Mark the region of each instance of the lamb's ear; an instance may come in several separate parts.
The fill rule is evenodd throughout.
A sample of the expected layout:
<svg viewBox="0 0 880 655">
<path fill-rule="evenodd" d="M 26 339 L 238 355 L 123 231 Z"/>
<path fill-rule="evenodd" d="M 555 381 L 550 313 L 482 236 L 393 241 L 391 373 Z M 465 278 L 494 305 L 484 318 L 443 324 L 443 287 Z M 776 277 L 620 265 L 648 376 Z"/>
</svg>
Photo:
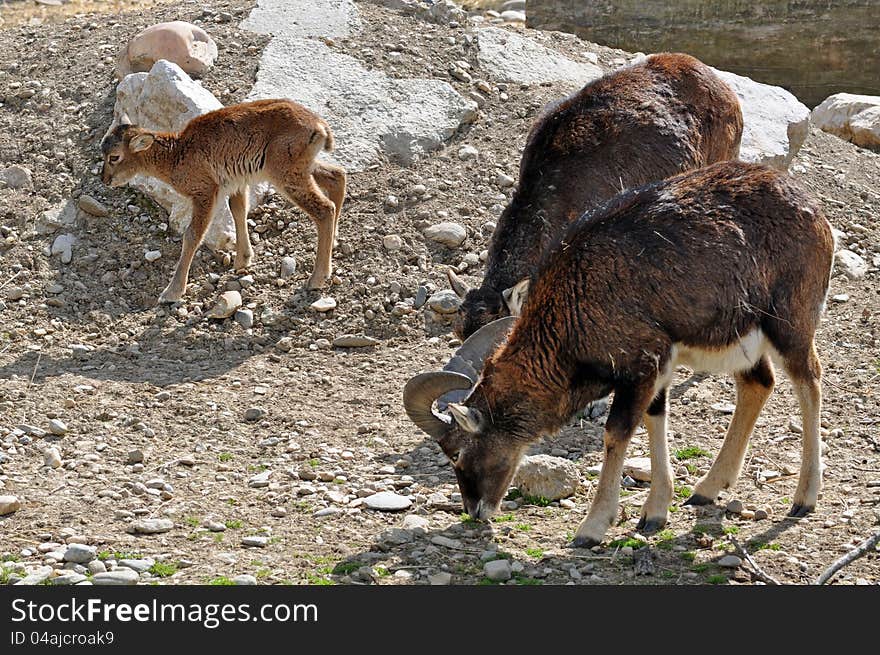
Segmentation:
<svg viewBox="0 0 880 655">
<path fill-rule="evenodd" d="M 140 152 L 149 149 L 152 145 L 154 141 L 154 136 L 147 133 L 135 135 L 129 142 L 129 149 L 133 152 Z"/>
<path fill-rule="evenodd" d="M 483 420 L 482 415 L 479 410 L 473 409 L 457 403 L 450 403 L 449 408 L 451 416 L 465 431 L 473 434 L 479 432 L 482 428 Z"/>
<path fill-rule="evenodd" d="M 527 299 L 530 282 L 529 278 L 525 278 L 512 287 L 506 289 L 501 293 L 509 311 L 512 316 L 517 316 L 521 315 L 523 306 Z"/>
</svg>

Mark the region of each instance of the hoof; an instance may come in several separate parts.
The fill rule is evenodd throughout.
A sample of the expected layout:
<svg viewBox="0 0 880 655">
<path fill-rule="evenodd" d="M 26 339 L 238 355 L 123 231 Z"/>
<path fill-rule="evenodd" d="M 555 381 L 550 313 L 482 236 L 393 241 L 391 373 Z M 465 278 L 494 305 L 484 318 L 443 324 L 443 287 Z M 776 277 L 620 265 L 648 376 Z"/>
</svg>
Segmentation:
<svg viewBox="0 0 880 655">
<path fill-rule="evenodd" d="M 798 518 L 804 517 L 808 514 L 814 511 L 815 507 L 813 506 L 797 504 L 794 504 L 788 514 L 789 517 Z"/>
<path fill-rule="evenodd" d="M 713 504 L 714 500 L 708 497 L 698 494 L 694 494 L 685 501 L 682 505 L 689 506 L 701 506 Z"/>
<path fill-rule="evenodd" d="M 647 519 L 646 517 L 642 517 L 636 527 L 637 531 L 644 535 L 655 533 L 664 527 L 666 523 L 666 518 Z"/>
<path fill-rule="evenodd" d="M 160 305 L 170 305 L 176 303 L 180 301 L 182 296 L 176 296 L 172 294 L 167 294 L 163 292 L 158 299 L 157 304 Z"/>
<path fill-rule="evenodd" d="M 602 540 L 596 540 L 592 538 L 576 536 L 571 543 L 571 548 L 592 548 L 592 547 L 600 544 Z"/>
</svg>

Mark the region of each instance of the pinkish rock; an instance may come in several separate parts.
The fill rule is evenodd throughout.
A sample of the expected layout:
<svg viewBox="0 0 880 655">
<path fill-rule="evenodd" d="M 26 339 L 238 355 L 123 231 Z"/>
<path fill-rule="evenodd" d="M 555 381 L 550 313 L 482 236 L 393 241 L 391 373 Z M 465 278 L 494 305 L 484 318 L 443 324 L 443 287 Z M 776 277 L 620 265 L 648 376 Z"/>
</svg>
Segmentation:
<svg viewBox="0 0 880 655">
<path fill-rule="evenodd" d="M 117 76 L 119 80 L 132 73 L 149 71 L 157 60 L 163 59 L 174 63 L 191 76 L 201 78 L 211 67 L 218 54 L 217 46 L 211 37 L 200 27 L 184 21 L 174 21 L 154 25 L 137 34 L 129 43 L 120 50 L 117 60 Z"/>
</svg>

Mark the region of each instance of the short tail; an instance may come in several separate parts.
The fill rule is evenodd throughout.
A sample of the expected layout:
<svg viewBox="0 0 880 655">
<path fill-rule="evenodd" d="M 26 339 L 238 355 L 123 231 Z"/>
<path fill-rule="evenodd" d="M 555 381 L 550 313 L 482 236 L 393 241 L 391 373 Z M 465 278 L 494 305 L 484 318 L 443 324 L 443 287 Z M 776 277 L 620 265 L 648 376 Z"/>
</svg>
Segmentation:
<svg viewBox="0 0 880 655">
<path fill-rule="evenodd" d="M 326 123 L 320 122 L 316 127 L 312 133 L 309 142 L 310 147 L 320 144 L 317 149 L 329 152 L 334 150 L 335 142 L 333 135 L 329 127 Z"/>
</svg>

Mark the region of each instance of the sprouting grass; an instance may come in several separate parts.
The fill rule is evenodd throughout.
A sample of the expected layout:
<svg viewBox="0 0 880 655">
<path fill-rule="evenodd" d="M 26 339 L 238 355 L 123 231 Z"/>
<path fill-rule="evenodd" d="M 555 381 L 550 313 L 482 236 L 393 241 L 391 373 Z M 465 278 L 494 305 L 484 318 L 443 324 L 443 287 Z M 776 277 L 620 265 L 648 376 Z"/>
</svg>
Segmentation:
<svg viewBox="0 0 880 655">
<path fill-rule="evenodd" d="M 634 538 L 625 538 L 611 541 L 608 547 L 614 549 L 628 547 L 635 549 L 641 548 L 645 546 L 645 542 L 639 540 Z"/>
<path fill-rule="evenodd" d="M 541 507 L 546 507 L 550 505 L 552 501 L 542 496 L 531 496 L 523 495 L 523 504 L 534 505 Z"/>
<path fill-rule="evenodd" d="M 699 563 L 695 564 L 691 567 L 692 571 L 699 573 L 705 572 L 713 567 L 713 565 L 709 563 Z"/>
<path fill-rule="evenodd" d="M 320 459 L 316 458 L 312 458 L 308 460 L 308 463 L 311 467 L 316 468 L 321 464 Z"/>
<path fill-rule="evenodd" d="M 696 557 L 696 553 L 692 551 L 686 551 L 679 554 L 681 558 L 686 561 L 693 562 Z"/>
<path fill-rule="evenodd" d="M 223 462 L 223 463 L 231 461 L 233 459 L 233 455 L 227 452 L 223 452 L 218 454 L 218 461 Z"/>
<path fill-rule="evenodd" d="M 716 530 L 713 525 L 705 524 L 695 524 L 692 529 L 693 534 L 710 534 Z"/>
<path fill-rule="evenodd" d="M 528 524 L 524 523 L 518 523 L 514 525 L 514 529 L 521 531 L 531 531 L 532 527 Z"/>
<path fill-rule="evenodd" d="M 487 577 L 483 577 L 477 584 L 481 586 L 489 586 L 502 584 L 502 581 L 494 581 Z"/>
<path fill-rule="evenodd" d="M 231 579 L 225 576 L 219 576 L 209 580 L 207 584 L 215 586 L 234 586 L 235 584 Z"/>
<path fill-rule="evenodd" d="M 716 574 L 708 577 L 707 582 L 714 585 L 722 584 L 726 584 L 728 580 L 727 576 L 720 574 Z"/>
<path fill-rule="evenodd" d="M 505 515 L 501 515 L 493 518 L 493 522 L 498 523 L 511 522 L 515 520 L 514 514 L 507 514 Z"/>
<path fill-rule="evenodd" d="M 7 562 L 19 562 L 20 560 L 20 556 L 15 554 L 9 553 L 11 554 L 8 554 L 4 555 L 0 561 Z"/>
<path fill-rule="evenodd" d="M 240 520 L 234 519 L 225 521 L 224 525 L 229 529 L 239 529 L 243 527 L 243 522 Z"/>
<path fill-rule="evenodd" d="M 124 559 L 143 559 L 143 555 L 135 552 L 116 551 L 110 552 L 112 551 L 101 551 L 97 554 L 97 558 L 102 561 L 110 559 L 114 559 L 118 561 Z"/>
<path fill-rule="evenodd" d="M 470 516 L 468 513 L 462 512 L 459 517 L 461 522 L 465 524 L 471 525 L 477 523 L 476 519 Z"/>
<path fill-rule="evenodd" d="M 675 451 L 674 456 L 680 461 L 702 457 L 710 457 L 711 453 L 697 446 L 690 446 Z"/>
<path fill-rule="evenodd" d="M 219 543 L 218 544 L 222 542 L 224 538 L 224 533 L 220 532 L 216 532 L 213 536 L 215 543 Z"/>
<path fill-rule="evenodd" d="M 723 533 L 726 534 L 737 534 L 739 531 L 739 527 L 734 525 L 723 526 Z"/>
<path fill-rule="evenodd" d="M 358 570 L 363 564 L 356 562 L 340 562 L 333 567 L 331 571 L 333 574 L 340 575 L 346 575 Z"/>
<path fill-rule="evenodd" d="M 255 572 L 255 579 L 262 580 L 268 578 L 272 571 L 268 568 L 258 568 Z"/>
<path fill-rule="evenodd" d="M 387 577 L 391 575 L 391 571 L 385 567 L 381 566 L 375 566 L 374 569 L 376 573 L 377 577 L 384 578 L 382 577 Z"/>
<path fill-rule="evenodd" d="M 520 576 L 516 575 L 515 578 L 517 585 L 528 586 L 532 586 L 543 585 L 543 580 L 538 579 L 526 576 Z"/>
<path fill-rule="evenodd" d="M 524 496 L 518 488 L 512 488 L 505 497 L 505 500 L 511 501 L 516 500 Z"/>
<path fill-rule="evenodd" d="M 780 544 L 774 543 L 766 543 L 758 541 L 750 541 L 747 546 L 751 547 L 754 551 L 766 550 L 779 551 L 783 548 Z"/>
<path fill-rule="evenodd" d="M 228 498 L 227 500 L 227 504 L 231 506 L 235 506 L 239 503 L 238 502 L 235 498 Z"/>
<path fill-rule="evenodd" d="M 250 465 L 248 468 L 249 472 L 257 473 L 265 471 L 269 468 L 266 464 L 259 464 L 255 465 Z"/>
<path fill-rule="evenodd" d="M 187 524 L 194 528 L 198 527 L 200 524 L 200 520 L 196 517 L 186 517 L 184 520 L 186 524 Z"/>
<path fill-rule="evenodd" d="M 534 547 L 526 548 L 525 553 L 530 556 L 534 558 L 539 559 L 543 557 L 544 551 L 540 548 Z"/>
<path fill-rule="evenodd" d="M 147 570 L 153 575 L 160 577 L 168 577 L 177 572 L 177 565 L 173 563 L 156 562 Z"/>
<path fill-rule="evenodd" d="M 310 585 L 323 586 L 333 585 L 336 583 L 334 581 L 326 577 L 327 576 L 312 573 L 308 573 L 306 577 L 307 580 Z"/>
<path fill-rule="evenodd" d="M 696 465 L 691 463 L 687 463 L 684 465 L 689 474 L 694 475 L 697 473 L 698 469 Z"/>
<path fill-rule="evenodd" d="M 684 500 L 688 499 L 691 495 L 692 491 L 690 487 L 685 485 L 676 485 L 674 488 L 675 494 L 679 499 Z"/>
<path fill-rule="evenodd" d="M 672 530 L 663 530 L 656 535 L 657 541 L 657 547 L 661 549 L 668 550 L 672 549 L 673 545 L 673 541 L 675 538 L 675 534 Z"/>
</svg>

